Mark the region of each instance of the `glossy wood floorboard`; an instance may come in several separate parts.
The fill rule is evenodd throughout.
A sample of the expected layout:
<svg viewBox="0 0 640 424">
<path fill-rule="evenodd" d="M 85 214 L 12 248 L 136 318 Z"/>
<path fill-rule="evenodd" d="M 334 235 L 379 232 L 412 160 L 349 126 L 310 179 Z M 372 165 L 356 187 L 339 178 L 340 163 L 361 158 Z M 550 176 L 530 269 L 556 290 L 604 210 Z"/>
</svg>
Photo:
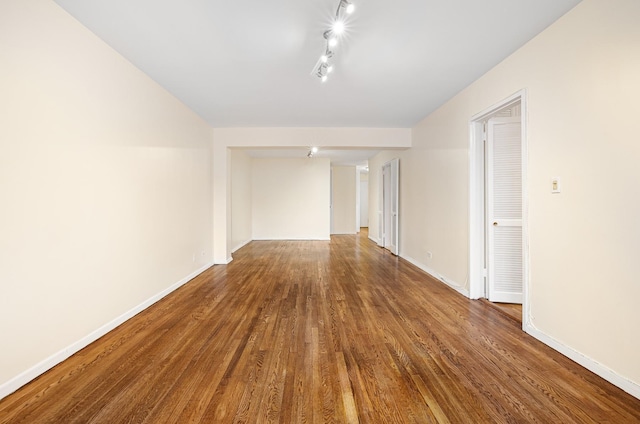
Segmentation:
<svg viewBox="0 0 640 424">
<path fill-rule="evenodd" d="M 415 423 L 640 423 L 640 402 L 522 332 L 517 321 L 485 303 L 467 299 L 362 236 L 334 236 L 331 241 L 254 241 L 237 252 L 231 265 L 213 267 L 172 294 L 26 386 L 0 402 L 0 422 L 9 423 Z"/>
</svg>

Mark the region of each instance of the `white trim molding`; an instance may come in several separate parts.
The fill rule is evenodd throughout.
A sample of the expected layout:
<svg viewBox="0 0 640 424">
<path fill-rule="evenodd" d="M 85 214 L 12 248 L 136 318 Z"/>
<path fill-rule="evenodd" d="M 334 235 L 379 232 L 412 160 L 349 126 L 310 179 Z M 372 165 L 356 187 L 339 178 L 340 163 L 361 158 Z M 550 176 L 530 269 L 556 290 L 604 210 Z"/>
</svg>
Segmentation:
<svg viewBox="0 0 640 424">
<path fill-rule="evenodd" d="M 483 121 L 502 109 L 520 102 L 522 157 L 522 221 L 523 265 L 523 316 L 527 317 L 530 313 L 529 295 L 530 287 L 529 241 L 528 168 L 528 140 L 527 136 L 528 120 L 528 110 L 527 89 L 522 89 L 508 97 L 471 117 L 469 124 L 469 135 L 470 139 L 469 152 L 470 170 L 469 211 L 469 291 L 471 300 L 485 297 L 484 276 L 484 255 L 485 247 L 484 224 L 485 219 L 484 212 L 485 191 L 484 186 L 484 166 Z"/>
<path fill-rule="evenodd" d="M 524 331 L 535 338 L 587 369 L 628 393 L 636 398 L 640 399 L 640 385 L 620 375 L 598 362 L 588 357 L 576 350 L 570 347 L 565 345 L 538 329 L 529 320 L 524 323 Z"/>
<path fill-rule="evenodd" d="M 368 236 L 369 239 L 375 243 L 376 243 L 377 246 L 381 246 L 381 240 L 377 238 L 371 237 L 373 236 Z"/>
<path fill-rule="evenodd" d="M 2 399 L 60 363 L 125 322 L 179 288 L 211 267 L 213 263 L 208 264 L 188 275 L 176 283 L 138 305 L 111 321 L 107 323 L 71 345 L 63 349 L 47 358 L 13 378 L 0 385 L 0 399 Z"/>
<path fill-rule="evenodd" d="M 251 239 L 245 240 L 247 241 L 242 242 L 234 248 L 232 249 L 232 253 L 234 253 L 242 248 L 248 244 L 252 241 L 254 241 Z"/>
<path fill-rule="evenodd" d="M 432 269 L 412 258 L 408 256 L 401 254 L 399 256 L 409 262 L 413 265 L 417 267 L 432 277 L 450 287 L 458 292 L 468 298 L 469 296 L 469 291 L 464 287 L 448 279 L 447 277 L 443 276 Z"/>
</svg>

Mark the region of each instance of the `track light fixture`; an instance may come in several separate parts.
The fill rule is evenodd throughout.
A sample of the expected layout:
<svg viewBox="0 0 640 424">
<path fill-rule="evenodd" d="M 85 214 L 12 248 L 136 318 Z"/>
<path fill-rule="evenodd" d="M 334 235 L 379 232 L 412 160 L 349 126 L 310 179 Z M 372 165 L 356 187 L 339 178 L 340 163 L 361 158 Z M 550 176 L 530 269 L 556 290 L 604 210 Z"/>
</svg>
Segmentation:
<svg viewBox="0 0 640 424">
<path fill-rule="evenodd" d="M 316 146 L 312 147 L 311 147 L 307 155 L 308 158 L 314 157 L 312 156 L 319 151 L 318 147 L 314 147 Z"/>
<path fill-rule="evenodd" d="M 317 62 L 313 72 L 323 82 L 327 81 L 328 76 L 334 69 L 333 65 L 330 63 L 333 56 L 334 55 L 333 50 L 338 44 L 339 38 L 345 31 L 345 21 L 343 18 L 343 12 L 349 15 L 352 14 L 355 9 L 355 5 L 348 0 L 341 0 L 336 11 L 334 20 L 331 28 L 326 30 L 323 34 L 325 41 L 325 52 L 320 56 L 320 60 Z"/>
<path fill-rule="evenodd" d="M 344 7 L 347 14 L 351 14 L 354 12 L 355 8 L 355 7 L 350 1 L 346 0 L 341 0 L 339 7 L 339 9 Z"/>
</svg>

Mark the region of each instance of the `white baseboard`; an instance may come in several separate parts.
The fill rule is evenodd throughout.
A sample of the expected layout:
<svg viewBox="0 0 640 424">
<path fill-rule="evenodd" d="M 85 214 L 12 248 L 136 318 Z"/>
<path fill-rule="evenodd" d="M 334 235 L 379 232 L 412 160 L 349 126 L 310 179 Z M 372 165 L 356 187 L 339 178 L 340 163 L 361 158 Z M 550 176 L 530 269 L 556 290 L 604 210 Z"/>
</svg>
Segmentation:
<svg viewBox="0 0 640 424">
<path fill-rule="evenodd" d="M 84 348 L 139 313 L 146 309 L 180 287 L 210 268 L 214 264 L 207 264 L 166 289 L 155 295 L 79 340 L 71 345 L 54 354 L 27 370 L 6 382 L 0 385 L 0 399 L 4 398 L 29 382 Z"/>
<path fill-rule="evenodd" d="M 252 240 L 253 239 L 249 239 L 245 241 L 239 244 L 239 245 L 232 249 L 232 253 L 234 253 L 238 250 L 250 243 Z"/>
<path fill-rule="evenodd" d="M 640 399 L 640 385 L 618 374 L 605 366 L 577 351 L 572 348 L 565 345 L 536 328 L 532 323 L 528 322 L 524 324 L 524 331 L 545 344 L 577 363 L 633 396 Z"/>
<path fill-rule="evenodd" d="M 399 256 L 401 257 L 428 274 L 434 278 L 442 282 L 468 298 L 469 296 L 469 290 L 443 276 L 425 265 L 410 257 L 402 254 Z"/>
<path fill-rule="evenodd" d="M 380 245 L 380 240 L 376 238 L 371 237 L 373 236 L 368 236 L 368 238 L 378 245 L 379 247 Z"/>
</svg>

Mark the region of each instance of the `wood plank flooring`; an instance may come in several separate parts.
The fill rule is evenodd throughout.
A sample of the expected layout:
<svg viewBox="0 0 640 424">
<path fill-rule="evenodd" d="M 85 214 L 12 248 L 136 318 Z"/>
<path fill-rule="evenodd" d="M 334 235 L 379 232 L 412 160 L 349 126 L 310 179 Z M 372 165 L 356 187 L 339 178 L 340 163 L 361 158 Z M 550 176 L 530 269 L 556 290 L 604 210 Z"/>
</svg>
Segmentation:
<svg viewBox="0 0 640 424">
<path fill-rule="evenodd" d="M 0 423 L 19 423 L 407 423 L 640 423 L 640 402 L 522 332 L 515 320 L 485 303 L 467 299 L 362 236 L 334 236 L 331 241 L 254 241 L 234 254 L 235 261 L 226 266 L 216 266 L 42 376 L 0 402 Z"/>
</svg>

